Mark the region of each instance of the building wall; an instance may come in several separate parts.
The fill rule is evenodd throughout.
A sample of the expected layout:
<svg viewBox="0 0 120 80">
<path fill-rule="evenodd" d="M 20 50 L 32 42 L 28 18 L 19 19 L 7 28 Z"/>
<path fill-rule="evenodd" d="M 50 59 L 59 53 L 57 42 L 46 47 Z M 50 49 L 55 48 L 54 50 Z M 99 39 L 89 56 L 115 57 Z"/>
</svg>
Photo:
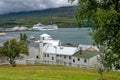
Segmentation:
<svg viewBox="0 0 120 80">
<path fill-rule="evenodd" d="M 41 58 L 36 56 L 39 56 L 39 48 L 31 47 L 29 47 L 29 55 L 30 53 L 29 58 L 30 58 L 34 57 L 37 62 L 38 60 L 38 63 L 51 64 L 56 64 L 69 66 L 84 67 L 96 67 L 97 63 L 97 56 L 95 56 L 89 59 L 90 58 L 82 58 L 74 56 L 62 55 L 58 55 L 54 54 L 44 53 L 43 59 L 45 60 L 41 62 L 40 59 Z"/>
<path fill-rule="evenodd" d="M 56 55 L 52 54 L 44 54 L 44 60 L 46 64 L 56 64 Z"/>
<path fill-rule="evenodd" d="M 45 54 L 44 57 L 45 64 L 56 64 L 70 66 L 83 67 L 96 67 L 97 62 L 96 57 L 96 56 L 90 59 L 88 58 L 81 58 L 72 56 L 64 55 L 57 55 L 57 59 L 56 56 L 56 54 Z M 57 60 L 57 61 L 56 62 L 56 60 Z"/>
<path fill-rule="evenodd" d="M 22 54 L 23 58 L 16 60 L 16 63 L 19 64 L 27 64 L 26 60 L 27 61 L 29 59 L 31 59 L 36 58 L 36 60 L 39 52 L 39 48 L 29 46 L 28 52 L 29 50 L 29 55 L 26 55 Z"/>
<path fill-rule="evenodd" d="M 73 67 L 74 66 L 83 67 L 88 67 L 89 65 L 89 59 L 85 58 L 75 57 L 73 55 L 72 60 Z"/>
<path fill-rule="evenodd" d="M 34 55 L 34 57 L 39 56 L 39 48 L 33 47 L 29 47 L 29 57 L 33 57 Z"/>
<path fill-rule="evenodd" d="M 97 59 L 98 55 L 96 56 L 95 56 L 91 58 L 90 58 L 89 62 L 90 60 L 89 65 L 89 66 L 94 67 L 98 67 L 98 60 Z"/>
</svg>

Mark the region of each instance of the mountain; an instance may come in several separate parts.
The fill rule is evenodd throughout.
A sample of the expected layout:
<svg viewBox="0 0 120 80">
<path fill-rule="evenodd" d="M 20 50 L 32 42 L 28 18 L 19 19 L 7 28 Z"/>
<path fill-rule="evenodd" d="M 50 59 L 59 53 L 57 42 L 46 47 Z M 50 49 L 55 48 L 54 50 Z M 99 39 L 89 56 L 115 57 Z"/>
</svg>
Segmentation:
<svg viewBox="0 0 120 80">
<path fill-rule="evenodd" d="M 40 10 L 25 12 L 10 13 L 8 14 L 0 15 L 0 27 L 13 27 L 18 25 L 21 26 L 31 27 L 35 24 L 39 23 L 39 22 L 46 25 L 49 24 L 54 23 L 58 25 L 58 27 L 76 27 L 76 24 L 74 18 L 76 7 L 77 6 L 71 6 L 67 7 L 53 8 L 44 10 Z"/>
</svg>

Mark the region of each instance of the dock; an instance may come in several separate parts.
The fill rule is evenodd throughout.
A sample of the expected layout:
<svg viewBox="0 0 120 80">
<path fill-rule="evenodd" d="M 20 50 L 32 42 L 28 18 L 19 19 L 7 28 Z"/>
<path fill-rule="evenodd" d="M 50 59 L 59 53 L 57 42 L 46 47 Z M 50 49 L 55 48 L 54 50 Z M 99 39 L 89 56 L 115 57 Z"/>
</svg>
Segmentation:
<svg viewBox="0 0 120 80">
<path fill-rule="evenodd" d="M 28 28 L 24 30 L 18 30 L 20 29 L 16 30 L 13 30 L 13 28 L 0 28 L 0 32 L 3 32 L 1 33 L 6 32 L 10 32 L 23 31 L 33 31 L 33 29 L 32 28 Z"/>
</svg>

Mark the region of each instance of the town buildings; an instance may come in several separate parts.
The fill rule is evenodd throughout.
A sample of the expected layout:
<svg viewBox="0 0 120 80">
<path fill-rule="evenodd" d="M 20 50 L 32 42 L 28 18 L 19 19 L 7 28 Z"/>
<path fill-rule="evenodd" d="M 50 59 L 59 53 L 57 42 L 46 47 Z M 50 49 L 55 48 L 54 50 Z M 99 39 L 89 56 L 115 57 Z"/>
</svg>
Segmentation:
<svg viewBox="0 0 120 80">
<path fill-rule="evenodd" d="M 98 53 L 98 49 L 95 47 L 91 45 L 81 45 L 81 43 L 78 47 L 74 47 L 70 45 L 61 45 L 63 44 L 59 41 L 61 40 L 53 40 L 50 35 L 49 35 L 45 33 L 41 35 L 40 36 L 40 40 L 38 41 L 34 41 L 36 42 L 31 45 L 29 45 L 29 54 L 32 55 L 29 59 L 26 59 L 26 64 L 34 64 L 36 63 L 51 64 L 64 65 L 69 66 L 86 67 L 97 67 L 98 63 L 97 62 Z"/>
<path fill-rule="evenodd" d="M 69 66 L 84 67 L 93 68 L 97 67 L 98 63 L 97 60 L 98 54 L 98 50 L 95 46 L 89 45 L 84 45 L 80 44 L 78 47 L 74 46 L 71 44 L 70 43 L 64 44 L 58 40 L 53 40 L 50 35 L 49 35 L 45 33 L 41 35 L 40 36 L 40 40 L 36 41 L 33 41 L 29 43 L 29 55 L 21 55 L 25 58 L 17 59 L 16 62 L 18 64 L 46 64 L 63 65 Z M 1 58 L 0 62 L 4 62 L 3 58 Z"/>
</svg>

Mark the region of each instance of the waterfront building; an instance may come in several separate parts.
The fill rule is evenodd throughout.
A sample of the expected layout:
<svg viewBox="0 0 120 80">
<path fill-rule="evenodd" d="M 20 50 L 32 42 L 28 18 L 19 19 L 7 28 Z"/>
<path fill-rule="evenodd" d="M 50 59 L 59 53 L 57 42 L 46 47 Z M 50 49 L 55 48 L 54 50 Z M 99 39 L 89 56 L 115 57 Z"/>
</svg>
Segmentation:
<svg viewBox="0 0 120 80">
<path fill-rule="evenodd" d="M 81 44 L 77 47 L 74 46 L 69 43 L 70 44 L 66 43 L 68 44 L 64 44 L 59 40 L 55 40 L 51 38 L 51 36 L 45 33 L 41 35 L 40 36 L 40 40 L 36 41 L 34 41 L 30 42 L 29 47 L 29 55 L 21 55 L 25 57 L 24 58 L 18 59 L 16 61 L 17 64 L 46 64 L 63 65 L 69 66 L 84 67 L 92 68 L 97 67 L 98 62 L 97 64 L 98 51 L 97 47 L 90 45 L 83 45 Z M 3 40 L 5 36 L 2 36 L 1 40 Z M 0 59 L 2 59 L 1 62 L 3 62 L 3 58 Z M 8 39 L 12 39 L 11 37 Z"/>
<path fill-rule="evenodd" d="M 91 45 L 81 45 L 81 43 L 78 47 L 74 47 L 70 45 L 71 46 L 66 45 L 68 46 L 62 45 L 63 44 L 59 41 L 61 40 L 53 40 L 50 35 L 46 34 L 42 34 L 41 36 L 40 34 L 40 40 L 36 41 L 31 45 L 29 45 L 29 54 L 32 55 L 31 58 L 27 59 L 29 58 L 26 59 L 26 64 L 34 64 L 39 63 L 48 64 L 52 64 L 63 65 L 70 66 L 85 67 L 97 67 L 97 61 L 98 53 L 98 49 L 95 47 Z"/>
</svg>

